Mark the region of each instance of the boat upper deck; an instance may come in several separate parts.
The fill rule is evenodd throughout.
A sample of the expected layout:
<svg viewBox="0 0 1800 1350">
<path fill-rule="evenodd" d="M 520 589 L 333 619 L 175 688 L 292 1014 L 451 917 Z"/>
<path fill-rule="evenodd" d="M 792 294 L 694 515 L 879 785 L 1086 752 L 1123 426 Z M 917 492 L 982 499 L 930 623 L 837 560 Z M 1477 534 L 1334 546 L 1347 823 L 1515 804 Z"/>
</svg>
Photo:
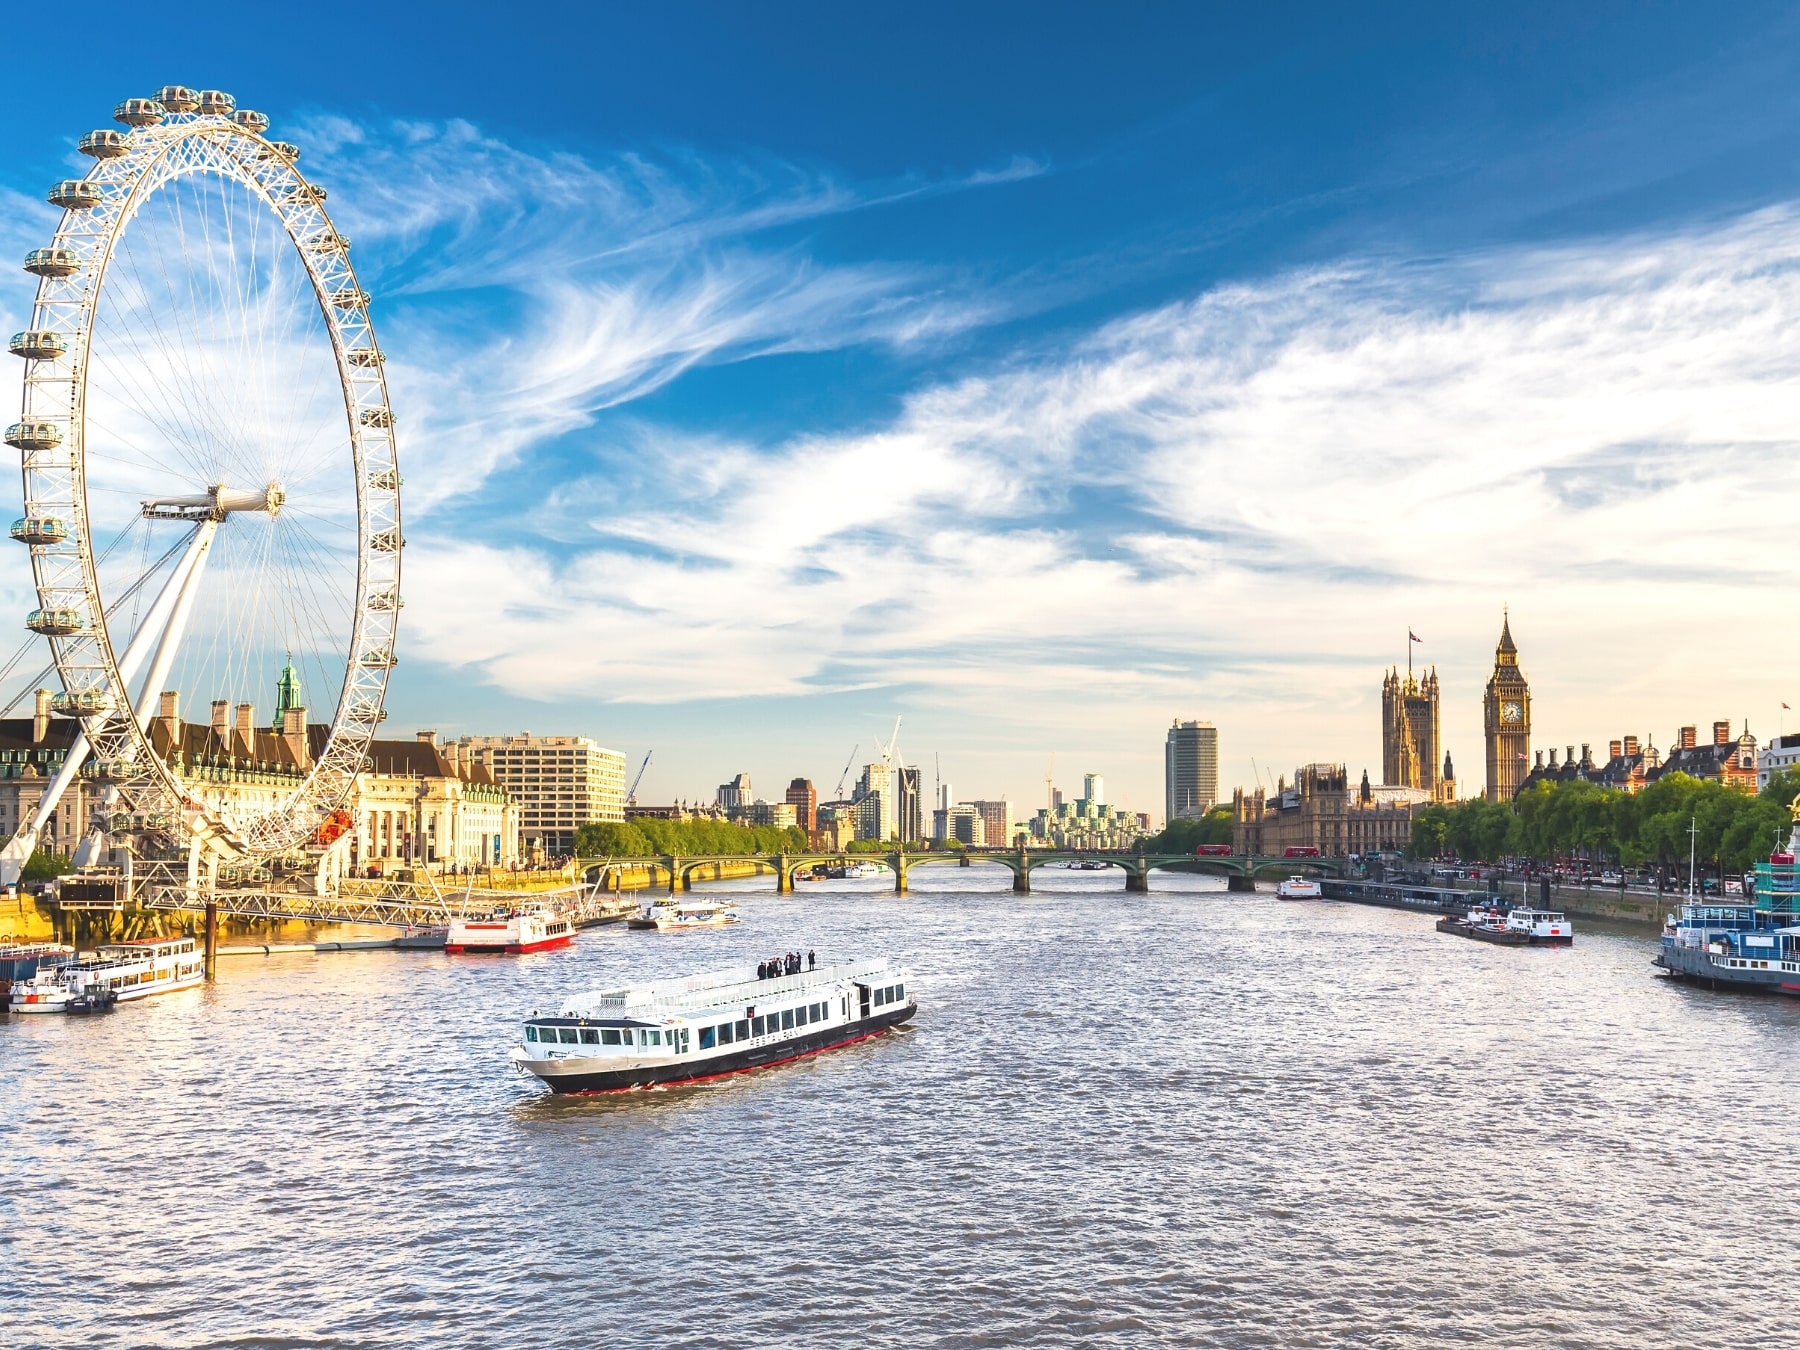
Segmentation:
<svg viewBox="0 0 1800 1350">
<path fill-rule="evenodd" d="M 845 982 L 883 981 L 898 969 L 889 958 L 831 963 L 798 974 L 758 979 L 753 968 L 738 968 L 635 985 L 620 989 L 595 991 L 569 996 L 560 1015 L 596 1018 L 693 1012 L 747 1003 L 768 1002 Z"/>
</svg>

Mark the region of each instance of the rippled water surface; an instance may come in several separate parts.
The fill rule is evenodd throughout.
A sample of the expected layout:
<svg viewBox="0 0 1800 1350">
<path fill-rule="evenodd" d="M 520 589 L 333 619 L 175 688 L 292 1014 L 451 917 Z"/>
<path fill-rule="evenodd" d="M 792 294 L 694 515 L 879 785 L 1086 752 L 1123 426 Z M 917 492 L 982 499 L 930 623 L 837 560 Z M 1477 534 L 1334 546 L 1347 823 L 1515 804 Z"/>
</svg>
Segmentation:
<svg viewBox="0 0 1800 1350">
<path fill-rule="evenodd" d="M 1116 876 L 1038 872 L 1036 895 L 1012 896 L 1005 872 L 923 874 L 903 900 L 872 882 L 743 894 L 744 924 L 702 935 L 587 931 L 571 950 L 513 959 L 386 953 L 224 959 L 218 983 L 89 1019 L 16 1016 L 0 1022 L 0 1343 L 11 1345 L 336 1346 L 1339 1344 L 1800 1344 L 1800 1199 L 1790 1164 L 1800 1097 L 1800 1004 L 1671 987 L 1652 976 L 1653 938 L 1585 927 L 1573 950 L 1503 950 L 1439 935 L 1419 915 L 1225 894 L 1199 877 L 1157 877 L 1150 897 L 1125 896 Z M 908 1030 L 783 1068 L 692 1088 L 591 1099 L 552 1099 L 506 1064 L 520 1017 L 574 989 L 728 965 L 797 946 L 831 957 L 889 953 L 912 965 L 921 1014 Z"/>
</svg>

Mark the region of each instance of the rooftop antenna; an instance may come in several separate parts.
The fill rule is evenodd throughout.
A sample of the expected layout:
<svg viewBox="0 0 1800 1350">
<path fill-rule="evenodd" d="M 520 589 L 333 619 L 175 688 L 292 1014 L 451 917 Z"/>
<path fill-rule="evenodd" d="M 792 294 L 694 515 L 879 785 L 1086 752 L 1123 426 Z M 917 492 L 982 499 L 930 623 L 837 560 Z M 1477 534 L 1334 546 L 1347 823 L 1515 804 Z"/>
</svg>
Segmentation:
<svg viewBox="0 0 1800 1350">
<path fill-rule="evenodd" d="M 1053 749 L 1050 755 L 1045 779 L 1046 789 L 1046 806 L 1047 814 L 1054 816 L 1054 799 L 1053 776 L 1056 753 Z"/>
</svg>

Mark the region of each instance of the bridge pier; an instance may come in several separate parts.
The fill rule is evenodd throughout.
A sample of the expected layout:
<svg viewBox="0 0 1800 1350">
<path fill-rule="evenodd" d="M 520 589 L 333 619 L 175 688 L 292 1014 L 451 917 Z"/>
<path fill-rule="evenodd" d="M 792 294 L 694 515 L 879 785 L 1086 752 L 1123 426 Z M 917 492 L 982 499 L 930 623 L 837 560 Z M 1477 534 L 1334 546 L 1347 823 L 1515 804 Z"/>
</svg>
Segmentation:
<svg viewBox="0 0 1800 1350">
<path fill-rule="evenodd" d="M 204 979 L 208 982 L 214 981 L 217 951 L 218 924 L 217 903 L 215 899 L 209 897 L 205 905 L 204 918 L 203 960 Z"/>
<path fill-rule="evenodd" d="M 1019 894 L 1031 894 L 1029 868 L 1022 858 L 1015 867 L 1014 871 L 1012 887 L 1013 892 Z"/>
<path fill-rule="evenodd" d="M 1255 888 L 1254 878 L 1248 875 L 1232 874 L 1227 879 L 1227 889 L 1228 893 L 1247 892 L 1254 892 Z"/>
<path fill-rule="evenodd" d="M 907 869 L 905 863 L 905 857 L 903 853 L 896 852 L 887 856 L 887 860 L 892 868 L 894 875 L 894 894 L 903 895 L 908 893 Z"/>
<path fill-rule="evenodd" d="M 793 876 L 789 864 L 788 856 L 784 853 L 776 855 L 777 885 L 777 894 L 791 894 L 794 890 Z"/>
<path fill-rule="evenodd" d="M 1125 877 L 1125 892 L 1136 894 L 1149 894 L 1147 870 L 1133 870 L 1127 869 Z"/>
</svg>

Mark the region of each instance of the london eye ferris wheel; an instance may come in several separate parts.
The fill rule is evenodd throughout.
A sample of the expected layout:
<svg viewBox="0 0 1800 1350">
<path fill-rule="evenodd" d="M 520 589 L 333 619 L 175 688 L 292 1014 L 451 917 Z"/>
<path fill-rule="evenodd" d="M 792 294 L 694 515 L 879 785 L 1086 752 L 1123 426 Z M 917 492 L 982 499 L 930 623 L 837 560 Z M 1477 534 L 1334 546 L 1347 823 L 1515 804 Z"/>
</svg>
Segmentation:
<svg viewBox="0 0 1800 1350">
<path fill-rule="evenodd" d="M 109 832 L 151 852 L 208 849 L 221 858 L 268 858 L 303 845 L 349 792 L 383 712 L 400 606 L 400 478 L 381 350 L 343 238 L 325 211 L 326 193 L 297 170 L 298 148 L 267 136 L 268 120 L 221 93 L 174 85 L 117 105 L 118 129 L 93 130 L 78 142 L 93 166 L 49 190 L 63 214 L 53 238 L 22 261 L 39 280 L 29 326 L 8 344 L 25 365 L 22 413 L 5 437 L 21 453 L 24 509 L 10 533 L 28 548 L 38 600 L 25 625 L 47 641 L 61 686 L 51 710 L 79 723 L 80 735 L 36 811 L 0 854 L 0 880 L 15 879 L 63 789 L 86 760 L 109 785 Z M 218 755 L 200 758 L 153 732 L 168 692 L 191 714 L 208 707 L 207 723 L 251 767 L 271 769 L 277 790 L 252 797 L 219 790 Z M 287 703 L 300 691 L 318 706 L 278 726 L 253 713 L 280 680 Z M 291 747 L 280 765 L 256 762 L 267 737 L 231 738 L 248 718 Z"/>
</svg>

